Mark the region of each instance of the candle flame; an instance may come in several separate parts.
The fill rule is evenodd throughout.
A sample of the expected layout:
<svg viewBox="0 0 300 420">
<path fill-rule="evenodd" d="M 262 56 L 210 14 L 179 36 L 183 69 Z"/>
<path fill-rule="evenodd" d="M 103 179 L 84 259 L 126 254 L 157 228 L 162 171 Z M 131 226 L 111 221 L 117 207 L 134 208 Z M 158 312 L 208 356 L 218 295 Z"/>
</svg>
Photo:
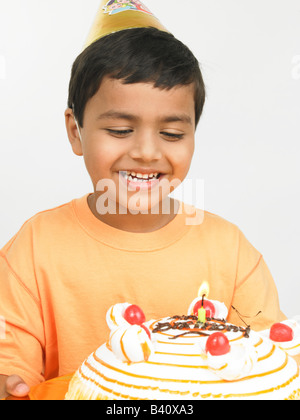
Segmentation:
<svg viewBox="0 0 300 420">
<path fill-rule="evenodd" d="M 203 297 L 205 295 L 206 299 L 208 297 L 209 293 L 209 286 L 208 282 L 204 281 L 201 285 L 198 291 L 198 297 Z"/>
</svg>

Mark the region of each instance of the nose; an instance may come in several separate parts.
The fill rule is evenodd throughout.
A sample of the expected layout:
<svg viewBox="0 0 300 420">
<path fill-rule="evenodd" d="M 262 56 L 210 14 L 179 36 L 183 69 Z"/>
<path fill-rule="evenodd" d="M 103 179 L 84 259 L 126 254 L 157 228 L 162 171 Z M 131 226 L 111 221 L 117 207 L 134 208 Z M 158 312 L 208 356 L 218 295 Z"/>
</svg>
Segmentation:
<svg viewBox="0 0 300 420">
<path fill-rule="evenodd" d="M 160 148 L 160 144 L 159 139 L 155 134 L 148 132 L 142 133 L 137 133 L 136 137 L 133 142 L 129 153 L 130 157 L 135 160 L 140 160 L 146 162 L 156 161 L 162 159 L 162 152 Z"/>
</svg>

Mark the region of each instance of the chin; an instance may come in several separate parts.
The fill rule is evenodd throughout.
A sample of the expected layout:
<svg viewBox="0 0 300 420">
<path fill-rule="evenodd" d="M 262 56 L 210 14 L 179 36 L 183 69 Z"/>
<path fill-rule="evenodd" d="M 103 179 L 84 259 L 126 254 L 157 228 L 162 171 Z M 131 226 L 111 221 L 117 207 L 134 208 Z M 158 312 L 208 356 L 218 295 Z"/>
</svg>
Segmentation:
<svg viewBox="0 0 300 420">
<path fill-rule="evenodd" d="M 160 203 L 158 202 L 151 203 L 151 199 L 149 201 L 147 197 L 142 197 L 137 200 L 133 199 L 131 200 L 129 199 L 126 208 L 127 206 L 127 213 L 134 215 L 143 214 L 159 214 Z"/>
</svg>

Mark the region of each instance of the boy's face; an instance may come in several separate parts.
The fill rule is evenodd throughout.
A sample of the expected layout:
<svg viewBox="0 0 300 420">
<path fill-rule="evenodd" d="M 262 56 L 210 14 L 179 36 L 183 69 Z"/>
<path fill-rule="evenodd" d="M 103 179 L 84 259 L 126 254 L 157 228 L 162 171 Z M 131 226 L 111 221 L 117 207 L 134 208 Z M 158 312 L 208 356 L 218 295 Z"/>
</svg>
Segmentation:
<svg viewBox="0 0 300 420">
<path fill-rule="evenodd" d="M 132 211 L 137 209 L 137 204 L 140 211 L 148 211 L 166 199 L 169 193 L 167 186 L 184 181 L 190 166 L 194 150 L 195 116 L 194 89 L 193 85 L 175 87 L 170 90 L 162 90 L 149 83 L 123 84 L 121 80 L 111 79 L 107 77 L 102 82 L 98 91 L 88 102 L 85 109 L 84 120 L 80 138 L 73 119 L 70 115 L 67 119 L 67 129 L 74 153 L 84 156 L 86 166 L 94 186 L 95 192 L 99 190 L 99 184 L 105 180 L 109 180 L 109 185 L 115 185 L 115 192 L 108 188 L 105 195 L 109 200 L 114 201 L 121 207 Z M 161 185 L 166 187 L 162 192 Z"/>
</svg>

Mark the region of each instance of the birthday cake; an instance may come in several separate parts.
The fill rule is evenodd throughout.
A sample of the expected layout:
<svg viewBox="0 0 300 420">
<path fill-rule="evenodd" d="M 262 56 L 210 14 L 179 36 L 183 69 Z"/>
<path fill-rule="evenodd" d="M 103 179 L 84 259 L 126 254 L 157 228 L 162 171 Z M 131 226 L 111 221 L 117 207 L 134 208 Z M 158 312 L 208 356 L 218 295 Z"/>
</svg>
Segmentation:
<svg viewBox="0 0 300 420">
<path fill-rule="evenodd" d="M 187 315 L 160 319 L 146 322 L 142 309 L 137 306 L 126 303 L 116 304 L 108 310 L 106 319 L 111 332 L 108 342 L 100 347 L 84 361 L 71 380 L 66 400 L 148 400 L 251 399 L 287 400 L 300 399 L 300 383 L 299 368 L 295 360 L 289 355 L 300 354 L 300 326 L 292 321 L 276 324 L 269 330 L 259 333 L 252 331 L 248 325 L 244 327 L 232 325 L 226 321 L 228 311 L 224 304 L 214 301 L 196 299 L 190 306 Z"/>
</svg>

